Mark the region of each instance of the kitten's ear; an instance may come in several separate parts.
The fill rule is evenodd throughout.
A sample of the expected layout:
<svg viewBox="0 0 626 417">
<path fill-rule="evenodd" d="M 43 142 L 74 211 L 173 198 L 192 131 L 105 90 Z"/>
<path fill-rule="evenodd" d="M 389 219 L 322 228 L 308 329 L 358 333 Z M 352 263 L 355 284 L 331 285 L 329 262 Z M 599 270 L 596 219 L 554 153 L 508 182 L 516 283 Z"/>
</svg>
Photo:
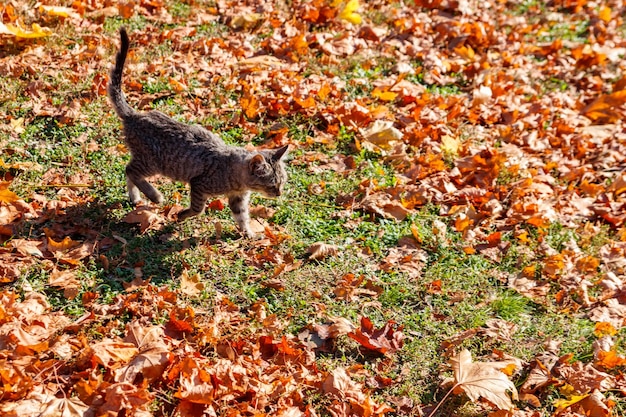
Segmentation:
<svg viewBox="0 0 626 417">
<path fill-rule="evenodd" d="M 268 169 L 269 171 L 269 166 L 266 161 L 262 154 L 256 154 L 249 160 L 249 169 L 252 174 L 261 177 L 267 175 Z"/>
<path fill-rule="evenodd" d="M 274 161 L 278 161 L 282 159 L 286 155 L 289 148 L 289 145 L 286 145 L 280 148 L 275 151 L 273 157 L 272 155 L 272 160 Z"/>
</svg>

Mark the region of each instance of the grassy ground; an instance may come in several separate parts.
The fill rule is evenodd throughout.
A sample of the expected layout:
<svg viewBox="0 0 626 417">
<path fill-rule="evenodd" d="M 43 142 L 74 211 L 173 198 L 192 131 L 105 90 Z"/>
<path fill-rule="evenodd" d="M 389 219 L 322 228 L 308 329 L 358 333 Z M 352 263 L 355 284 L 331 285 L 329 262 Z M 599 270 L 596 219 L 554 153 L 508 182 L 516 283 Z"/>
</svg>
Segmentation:
<svg viewBox="0 0 626 417">
<path fill-rule="evenodd" d="M 326 370 L 358 364 L 395 382 L 373 390 L 377 399 L 393 404 L 407 398 L 409 406 L 396 408 L 396 415 L 415 414 L 420 406 L 432 406 L 443 397 L 442 376 L 449 376 L 446 351 L 467 348 L 477 357 L 487 358 L 499 351 L 529 362 L 543 351 L 548 340 L 562 341 L 559 353 L 587 363 L 594 356 L 595 324 L 575 307 L 560 306 L 553 298 L 531 299 L 510 288 L 509 279 L 536 265 L 539 276 L 547 253 L 545 245 L 560 253 L 573 239 L 585 254 L 596 257 L 601 246 L 618 239 L 616 227 L 597 221 L 599 233 L 584 240 L 582 222 L 566 224 L 556 221 L 541 230 L 526 224 L 527 241 L 516 238 L 519 230 L 503 229 L 502 239 L 509 247 L 495 259 L 467 249 L 466 237 L 455 228 L 455 219 L 443 215 L 439 203 L 422 204 L 401 221 L 341 206 L 341 195 L 357 195 L 365 180 L 376 184 L 375 189 L 388 189 L 402 180 L 391 158 L 359 148 L 359 130 L 345 128 L 322 137 L 325 115 L 304 109 L 283 114 L 267 111 L 248 119 L 240 106 L 246 74 L 220 67 L 220 57 L 200 54 L 202 40 L 209 46 L 238 32 L 229 18 L 198 23 L 193 14 L 197 7 L 209 10 L 214 4 L 168 1 L 164 6 L 172 20 L 141 12 L 125 19 L 116 16 L 92 19 L 102 32 L 97 45 L 89 45 L 88 32 L 67 22 L 49 20 L 55 35 L 37 41 L 14 44 L 15 52 L 1 52 L 2 60 L 41 48 L 59 61 L 31 65 L 35 71 L 0 76 L 1 110 L 5 122 L 20 120 L 21 126 L 0 128 L 1 174 L 11 182 L 11 190 L 29 203 L 58 201 L 67 207 L 21 223 L 14 236 L 3 240 L 6 249 L 14 238 L 43 239 L 44 235 L 100 242 L 93 254 L 74 268 L 80 280 L 79 296 L 70 300 L 48 283 L 51 260 L 30 265 L 8 287 L 21 294 L 32 289 L 44 293 L 55 308 L 77 318 L 85 312 L 81 296 L 91 291 L 99 294 L 102 304 L 114 299 L 139 272 L 153 284 L 177 288 L 182 274 L 199 275 L 204 286 L 200 294 L 181 301 L 202 312 L 212 311 L 220 294 L 247 312 L 261 304 L 284 323 L 283 334 L 296 335 L 309 326 L 340 316 L 356 324 L 364 315 L 380 326 L 390 320 L 401 324 L 406 338 L 403 348 L 391 357 L 365 357 L 356 342 L 343 335 L 332 352 L 318 355 L 318 366 Z M 211 210 L 197 218 L 140 233 L 138 227 L 122 220 L 132 208 L 127 201 L 123 166 L 130 159 L 120 142 L 120 124 L 103 95 L 93 92 L 99 76 L 106 73 L 117 44 L 117 29 L 124 24 L 131 34 L 134 53 L 126 73 L 127 93 L 133 106 L 158 109 L 180 120 L 202 124 L 219 133 L 227 142 L 243 146 L 272 143 L 275 126 L 283 127 L 292 149 L 288 170 L 290 177 L 286 193 L 277 199 L 253 198 L 252 204 L 270 208 L 269 228 L 285 238 L 268 247 L 241 238 L 228 210 Z M 328 100 L 364 101 L 397 62 L 381 48 L 373 53 L 332 59 L 314 52 L 299 60 L 305 78 L 320 76 L 341 84 L 341 97 Z M 405 78 L 435 97 L 462 97 L 472 90 L 467 75 L 453 74 L 451 83 L 442 86 L 417 74 Z M 577 18 L 542 31 L 542 43 L 558 39 L 587 42 L 590 21 Z M 511 4 L 506 13 L 538 21 L 557 10 L 541 2 L 528 1 Z M 486 415 L 485 408 L 456 395 L 443 406 L 438 415 Z M 479 331 L 473 337 L 453 339 L 462 332 L 485 328 L 491 319 L 501 319 L 517 329 L 508 336 L 497 338 Z M 168 205 L 189 203 L 186 185 L 158 179 Z M 253 50 L 266 51 L 272 27 L 248 30 L 245 39 Z M 346 297 L 338 297 L 337 286 L 351 274 L 365 279 L 357 288 L 376 288 Z M 307 250 L 315 241 L 339 246 L 338 254 L 319 260 L 308 260 Z M 354 169 L 347 172 L 317 167 L 335 155 L 352 157 Z M 567 396 L 555 387 L 546 392 L 540 411 L 549 416 L 554 410 L 553 401 Z M 372 7 L 363 12 L 367 20 L 391 26 L 387 9 Z M 537 81 L 545 91 L 565 91 L 572 86 L 556 77 Z M 47 114 L 35 107 L 45 102 L 53 109 L 76 106 L 76 114 Z M 159 33 L 188 26 L 195 31 L 161 40 Z M 626 334 L 623 329 L 614 337 L 618 352 L 625 354 Z M 98 55 L 88 63 L 102 68 L 81 68 L 80 53 Z M 617 416 L 626 406 L 617 391 L 612 397 Z M 311 400 L 320 415 L 326 415 L 323 398 Z M 276 88 L 270 80 L 253 88 L 260 92 Z M 506 186 L 517 182 L 503 171 L 499 179 Z M 296 266 L 275 276 L 278 265 Z M 453 153 L 444 162 L 453 168 L 457 159 Z M 521 387 L 525 375 L 516 375 L 513 380 Z M 423 64 L 414 58 L 409 64 L 417 69 Z M 173 78 L 188 86 L 180 92 Z M 464 139 L 470 148 L 474 139 L 470 134 Z M 311 34 L 326 29 L 312 25 Z M 552 294 L 560 290 L 555 280 Z M 390 8 L 408 7 L 399 2 Z"/>
</svg>

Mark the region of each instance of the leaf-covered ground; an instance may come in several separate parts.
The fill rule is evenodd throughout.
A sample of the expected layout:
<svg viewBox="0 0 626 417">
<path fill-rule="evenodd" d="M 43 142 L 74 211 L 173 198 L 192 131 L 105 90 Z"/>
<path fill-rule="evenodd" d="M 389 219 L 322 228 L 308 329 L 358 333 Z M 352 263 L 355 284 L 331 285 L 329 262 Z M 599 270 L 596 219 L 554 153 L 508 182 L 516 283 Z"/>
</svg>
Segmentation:
<svg viewBox="0 0 626 417">
<path fill-rule="evenodd" d="M 626 7 L 622 1 L 556 0 L 275 1 L 83 0 L 50 2 L 7 1 L 0 8 L 0 412 L 4 416 L 201 416 L 616 416 L 626 414 L 626 145 Z M 242 240 L 222 199 L 213 199 L 206 214 L 180 223 L 172 221 L 189 200 L 186 185 L 155 178 L 167 201 L 164 206 L 131 207 L 127 201 L 123 166 L 130 158 L 120 138 L 120 124 L 107 102 L 105 89 L 122 25 L 130 30 L 131 48 L 123 85 L 131 105 L 143 110 L 157 109 L 181 121 L 204 125 L 232 144 L 273 148 L 290 144 L 288 191 L 278 199 L 253 199 L 257 240 Z"/>
</svg>

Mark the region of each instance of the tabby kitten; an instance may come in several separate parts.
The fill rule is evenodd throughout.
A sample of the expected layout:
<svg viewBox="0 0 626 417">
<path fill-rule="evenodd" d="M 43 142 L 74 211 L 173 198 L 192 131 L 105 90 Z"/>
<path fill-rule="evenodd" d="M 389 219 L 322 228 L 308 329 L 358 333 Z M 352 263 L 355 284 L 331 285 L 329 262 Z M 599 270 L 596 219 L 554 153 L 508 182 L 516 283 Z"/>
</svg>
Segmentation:
<svg viewBox="0 0 626 417">
<path fill-rule="evenodd" d="M 121 47 L 116 57 L 115 67 L 111 70 L 108 94 L 114 109 L 122 121 L 126 144 L 131 153 L 131 159 L 126 168 L 126 174 L 129 197 L 134 205 L 142 202 L 139 190 L 154 203 L 163 203 L 163 195 L 147 181 L 146 177 L 159 174 L 190 184 L 190 206 L 178 214 L 179 221 L 203 212 L 208 196 L 227 195 L 229 206 L 240 229 L 248 237 L 254 237 L 249 225 L 248 209 L 251 190 L 269 196 L 280 196 L 287 179 L 284 162 L 288 146 L 273 150 L 248 151 L 242 148 L 227 145 L 216 135 L 199 126 L 180 123 L 158 111 L 138 112 L 129 106 L 121 89 L 123 69 L 129 48 L 129 39 L 125 28 L 120 28 Z"/>
</svg>

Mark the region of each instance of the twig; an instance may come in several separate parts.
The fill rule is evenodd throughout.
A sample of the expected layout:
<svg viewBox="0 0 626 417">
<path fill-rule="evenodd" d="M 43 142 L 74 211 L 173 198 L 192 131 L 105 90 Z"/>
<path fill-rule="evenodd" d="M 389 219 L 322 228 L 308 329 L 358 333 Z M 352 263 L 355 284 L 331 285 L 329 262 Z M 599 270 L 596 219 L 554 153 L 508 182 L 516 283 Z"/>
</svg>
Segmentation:
<svg viewBox="0 0 626 417">
<path fill-rule="evenodd" d="M 85 184 L 44 184 L 40 185 L 33 185 L 30 187 L 35 188 L 91 188 L 92 186 L 93 185 Z"/>
</svg>

